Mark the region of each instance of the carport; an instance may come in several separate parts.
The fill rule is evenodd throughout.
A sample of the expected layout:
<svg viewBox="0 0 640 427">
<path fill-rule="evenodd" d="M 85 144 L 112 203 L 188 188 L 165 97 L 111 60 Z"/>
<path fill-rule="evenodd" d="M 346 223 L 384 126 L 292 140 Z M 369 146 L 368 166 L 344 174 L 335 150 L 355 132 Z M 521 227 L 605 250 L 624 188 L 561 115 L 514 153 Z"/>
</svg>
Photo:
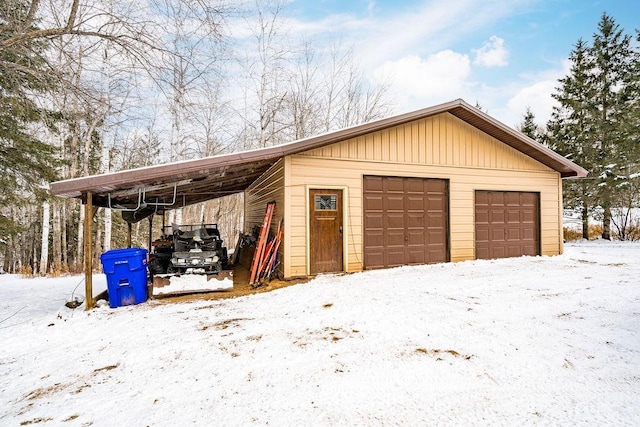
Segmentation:
<svg viewBox="0 0 640 427">
<path fill-rule="evenodd" d="M 131 224 L 148 217 L 152 220 L 154 214 L 162 215 L 167 211 L 244 191 L 259 176 L 284 155 L 283 147 L 277 147 L 147 167 L 50 183 L 50 190 L 52 194 L 64 197 L 81 199 L 85 209 L 84 228 L 84 261 L 86 309 L 91 309 L 94 305 L 92 280 L 93 264 L 93 256 L 92 221 L 99 207 L 117 210 L 121 210 L 129 225 L 127 245 L 131 246 Z"/>
</svg>

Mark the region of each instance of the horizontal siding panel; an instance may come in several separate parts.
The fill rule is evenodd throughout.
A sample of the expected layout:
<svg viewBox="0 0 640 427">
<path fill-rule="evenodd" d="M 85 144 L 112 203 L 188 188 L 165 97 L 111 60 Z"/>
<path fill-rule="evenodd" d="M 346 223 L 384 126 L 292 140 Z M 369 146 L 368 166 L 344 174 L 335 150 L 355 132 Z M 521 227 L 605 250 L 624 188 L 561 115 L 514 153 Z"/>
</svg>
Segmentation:
<svg viewBox="0 0 640 427">
<path fill-rule="evenodd" d="M 276 206 L 271 225 L 272 232 L 276 233 L 279 222 L 284 216 L 284 160 L 281 159 L 251 185 L 245 192 L 245 233 L 250 233 L 255 226 L 261 226 L 264 219 L 267 203 L 275 200 Z"/>
</svg>

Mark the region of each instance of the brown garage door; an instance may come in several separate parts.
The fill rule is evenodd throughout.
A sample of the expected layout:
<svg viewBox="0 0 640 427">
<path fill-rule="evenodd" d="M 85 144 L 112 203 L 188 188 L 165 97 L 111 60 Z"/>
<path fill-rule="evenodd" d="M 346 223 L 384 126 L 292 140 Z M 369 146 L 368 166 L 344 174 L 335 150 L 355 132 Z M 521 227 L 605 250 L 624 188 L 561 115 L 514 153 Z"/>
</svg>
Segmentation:
<svg viewBox="0 0 640 427">
<path fill-rule="evenodd" d="M 449 260 L 448 243 L 448 213 L 447 180 L 395 177 L 365 176 L 363 181 L 364 227 L 364 267 L 368 269 L 383 268 L 403 265 L 445 262 Z"/>
<path fill-rule="evenodd" d="M 539 255 L 540 251 L 539 228 L 539 193 L 529 192 L 475 191 L 475 214 L 476 259 L 490 259 L 512 257 L 527 255 Z"/>
</svg>

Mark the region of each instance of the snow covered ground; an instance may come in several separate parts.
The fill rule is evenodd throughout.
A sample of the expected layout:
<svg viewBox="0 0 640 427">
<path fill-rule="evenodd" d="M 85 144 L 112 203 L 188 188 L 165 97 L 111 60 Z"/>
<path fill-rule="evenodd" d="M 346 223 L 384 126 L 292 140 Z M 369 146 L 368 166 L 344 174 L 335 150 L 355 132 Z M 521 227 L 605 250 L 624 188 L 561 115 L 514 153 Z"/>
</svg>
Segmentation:
<svg viewBox="0 0 640 427">
<path fill-rule="evenodd" d="M 308 283 L 235 299 L 171 303 L 156 301 L 114 309 L 104 307 L 88 312 L 63 307 L 82 277 L 27 279 L 0 275 L 0 425 L 193 425 L 581 425 L 640 425 L 640 244 L 589 242 L 566 245 L 564 256 L 536 257 L 400 268 L 340 276 L 321 276 Z M 104 276 L 96 275 L 95 282 L 104 286 Z"/>
</svg>

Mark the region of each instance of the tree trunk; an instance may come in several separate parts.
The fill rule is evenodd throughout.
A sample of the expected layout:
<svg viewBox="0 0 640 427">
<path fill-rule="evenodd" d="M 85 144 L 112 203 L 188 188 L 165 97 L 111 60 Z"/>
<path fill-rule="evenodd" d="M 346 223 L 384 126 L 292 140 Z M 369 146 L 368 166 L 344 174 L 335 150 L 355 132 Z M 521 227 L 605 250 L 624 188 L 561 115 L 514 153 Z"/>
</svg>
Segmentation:
<svg viewBox="0 0 640 427">
<path fill-rule="evenodd" d="M 79 219 L 74 217 L 77 213 L 78 207 L 82 205 L 75 200 L 69 200 L 66 210 L 64 231 L 65 235 L 65 242 L 67 242 L 67 266 L 70 270 L 77 273 L 76 267 L 77 263 L 77 250 L 75 238 L 74 238 L 78 224 Z"/>
<path fill-rule="evenodd" d="M 104 252 L 111 250 L 112 228 L 112 209 L 104 209 L 104 248 Z"/>
<path fill-rule="evenodd" d="M 112 227 L 112 210 L 107 208 L 103 209 L 104 215 L 104 238 L 103 251 L 106 252 L 111 249 Z M 110 150 L 106 147 L 102 147 L 102 171 L 106 173 L 110 172 L 111 167 L 110 166 L 111 161 L 110 154 Z"/>
<path fill-rule="evenodd" d="M 32 271 L 35 276 L 38 272 L 38 257 L 36 243 L 36 239 L 33 240 L 32 257 L 32 263 L 33 263 L 32 267 Z"/>
<path fill-rule="evenodd" d="M 61 270 L 62 262 L 62 250 L 61 227 L 60 223 L 61 219 L 60 210 L 60 202 L 55 202 L 53 206 L 53 216 L 52 220 L 53 236 L 53 270 L 54 274 L 60 274 Z"/>
<path fill-rule="evenodd" d="M 41 255 L 40 260 L 40 267 L 39 271 L 40 275 L 46 275 L 48 266 L 49 246 L 50 220 L 50 203 L 45 201 L 43 204 L 42 225 Z"/>
<path fill-rule="evenodd" d="M 12 260 L 12 244 L 11 246 L 12 237 L 10 236 L 8 240 L 8 242 L 5 248 L 5 251 L 3 261 L 2 271 L 8 273 L 10 273 L 10 268 Z"/>
<path fill-rule="evenodd" d="M 611 231 L 610 233 L 611 225 L 611 210 L 609 205 L 605 206 L 604 205 L 603 222 L 602 239 L 609 240 L 611 240 Z"/>
<path fill-rule="evenodd" d="M 206 208 L 208 204 L 206 203 L 202 203 L 200 207 L 199 222 L 201 223 L 205 223 L 205 214 Z"/>
<path fill-rule="evenodd" d="M 141 231 L 141 226 L 140 228 L 141 221 L 140 221 L 136 223 L 135 228 L 135 232 L 133 237 L 132 246 L 138 246 L 138 242 L 143 241 L 143 238 L 142 240 L 140 235 Z M 133 241 L 137 242 L 136 243 L 136 245 L 133 244 Z"/>
<path fill-rule="evenodd" d="M 588 240 L 589 240 L 589 223 L 588 212 L 588 208 L 584 202 L 583 201 L 582 212 L 582 235 L 583 239 Z"/>
<path fill-rule="evenodd" d="M 62 204 L 62 215 L 60 223 L 61 227 L 61 235 L 62 255 L 63 271 L 68 273 L 69 269 L 68 249 L 67 236 L 67 220 L 66 222 L 67 214 L 67 201 L 65 200 Z"/>
<path fill-rule="evenodd" d="M 20 245 L 21 241 L 19 238 L 16 246 L 16 239 L 12 239 L 13 253 L 16 254 L 14 262 L 14 268 L 13 266 L 14 273 L 22 273 L 22 252 L 21 250 L 23 246 L 24 245 Z"/>
<path fill-rule="evenodd" d="M 93 247 L 94 265 L 100 265 L 100 256 L 103 252 L 102 237 L 102 230 L 99 226 L 99 224 L 96 224 L 96 235 Z M 100 218 L 97 213 L 95 218 Z"/>
</svg>

